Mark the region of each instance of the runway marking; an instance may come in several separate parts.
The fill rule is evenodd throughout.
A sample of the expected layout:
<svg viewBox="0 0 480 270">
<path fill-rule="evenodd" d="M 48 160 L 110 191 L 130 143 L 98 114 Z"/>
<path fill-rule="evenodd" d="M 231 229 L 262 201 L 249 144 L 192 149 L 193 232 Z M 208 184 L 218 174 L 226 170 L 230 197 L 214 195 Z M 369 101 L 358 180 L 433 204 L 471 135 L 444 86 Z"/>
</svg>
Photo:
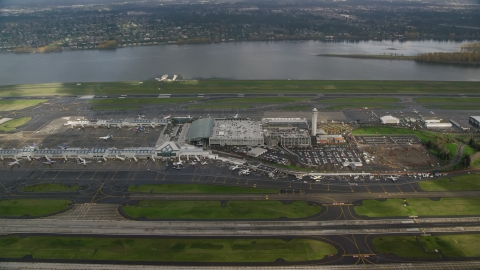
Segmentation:
<svg viewBox="0 0 480 270">
<path fill-rule="evenodd" d="M 77 228 L 87 228 L 91 226 L 83 225 L 73 225 L 68 227 Z"/>
<path fill-rule="evenodd" d="M 114 174 L 111 178 L 112 181 L 116 175 L 118 171 L 114 171 L 116 172 Z"/>
<path fill-rule="evenodd" d="M 248 179 L 245 184 L 246 185 L 248 185 Z"/>
<path fill-rule="evenodd" d="M 47 171 L 43 171 L 42 174 L 37 177 L 38 180 L 39 178 L 40 180 L 41 176 L 43 176 L 43 174 Z M 78 178 L 77 177 L 77 179 L 78 179 Z"/>
<path fill-rule="evenodd" d="M 19 179 L 28 171 L 26 171 L 22 173 L 17 179 Z"/>
<path fill-rule="evenodd" d="M 266 196 L 265 199 L 268 200 L 269 199 L 268 195 L 264 195 Z"/>
<path fill-rule="evenodd" d="M 24 227 L 27 225 L 8 225 L 6 226 L 13 227 Z"/>
<path fill-rule="evenodd" d="M 309 189 L 312 189 L 312 184 L 310 182 L 310 186 Z"/>
<path fill-rule="evenodd" d="M 330 188 L 330 184 L 327 185 L 327 189 L 329 192 Z"/>
<path fill-rule="evenodd" d="M 52 178 L 55 179 L 60 173 L 60 171 L 56 172 L 58 173 Z"/>
<path fill-rule="evenodd" d="M 416 188 L 415 190 L 414 185 L 413 187 L 411 183 L 408 184 L 411 186 L 415 193 L 417 193 Z"/>
<path fill-rule="evenodd" d="M 164 174 L 162 181 L 165 180 L 166 174 Z"/>
<path fill-rule="evenodd" d="M 387 193 L 383 186 L 383 185 L 380 184 L 380 185 L 384 191 L 384 193 Z"/>
<path fill-rule="evenodd" d="M 349 185 L 351 189 L 351 192 L 354 192 L 352 185 Z"/>
<path fill-rule="evenodd" d="M 157 180 L 160 173 L 157 172 L 155 180 Z"/>
<path fill-rule="evenodd" d="M 238 184 L 240 180 L 241 179 L 237 179 L 236 185 L 237 184 L 238 186 Z"/>
<path fill-rule="evenodd" d="M 90 202 L 90 205 L 92 203 L 99 192 L 102 188 L 104 184 L 103 182 L 102 184 L 97 191 Z"/>
<path fill-rule="evenodd" d="M 82 170 L 80 174 L 77 178 L 78 181 L 80 177 L 84 172 L 84 170 L 83 172 Z"/>
<path fill-rule="evenodd" d="M 134 180 L 136 175 L 138 171 L 135 171 L 134 175 L 131 180 Z"/>
<path fill-rule="evenodd" d="M 368 192 L 371 193 L 371 192 L 368 187 L 368 185 L 365 185 L 365 187 L 366 187 Z"/>
<path fill-rule="evenodd" d="M 217 178 L 216 176 L 213 181 L 214 184 Z"/>
<path fill-rule="evenodd" d="M 53 228 L 58 227 L 54 225 L 38 225 L 38 227 L 42 227 Z"/>
<path fill-rule="evenodd" d="M 399 189 L 400 193 L 404 193 L 403 192 L 399 187 L 397 184 L 393 184 Z"/>
<path fill-rule="evenodd" d="M 91 178 L 90 178 L 92 181 L 98 171 L 95 171 Z"/>
</svg>

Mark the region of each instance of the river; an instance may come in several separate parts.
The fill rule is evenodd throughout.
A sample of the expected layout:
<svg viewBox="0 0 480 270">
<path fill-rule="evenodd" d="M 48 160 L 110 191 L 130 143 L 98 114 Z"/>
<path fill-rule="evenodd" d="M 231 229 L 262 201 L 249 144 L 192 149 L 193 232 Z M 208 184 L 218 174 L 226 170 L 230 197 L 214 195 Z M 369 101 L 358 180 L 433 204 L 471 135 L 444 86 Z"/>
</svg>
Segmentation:
<svg viewBox="0 0 480 270">
<path fill-rule="evenodd" d="M 358 80 L 427 80 L 450 81 L 480 81 L 480 68 L 437 64 L 423 64 L 412 61 L 392 60 L 356 59 L 315 56 L 319 54 L 371 54 L 394 53 L 408 55 L 415 55 L 419 53 L 440 51 L 451 52 L 458 52 L 463 42 L 415 41 L 402 42 L 394 41 L 334 42 L 300 41 L 291 42 L 279 41 L 277 42 L 248 42 L 190 45 L 165 45 L 121 48 L 114 51 L 101 51 L 95 50 L 40 54 L 18 54 L 8 53 L 0 54 L 0 85 L 59 82 L 116 81 L 141 80 L 152 79 L 163 74 L 182 74 L 186 79 L 199 78 L 219 78 L 248 80 L 267 79 Z"/>
</svg>

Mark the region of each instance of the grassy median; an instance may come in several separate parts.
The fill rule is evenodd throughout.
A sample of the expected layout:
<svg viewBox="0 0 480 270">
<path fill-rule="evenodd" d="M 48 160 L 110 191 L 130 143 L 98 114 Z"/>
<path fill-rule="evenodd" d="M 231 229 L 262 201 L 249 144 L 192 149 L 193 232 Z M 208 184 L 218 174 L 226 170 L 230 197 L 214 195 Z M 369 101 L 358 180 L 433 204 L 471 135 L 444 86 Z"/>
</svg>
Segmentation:
<svg viewBox="0 0 480 270">
<path fill-rule="evenodd" d="M 22 126 L 31 120 L 31 117 L 21 117 L 23 118 L 19 118 L 11 120 L 0 125 L 0 131 L 12 131 L 16 129 L 18 127 Z"/>
<path fill-rule="evenodd" d="M 7 111 L 20 110 L 33 106 L 37 105 L 43 102 L 44 102 L 48 101 L 44 99 L 28 99 L 22 100 L 24 99 L 20 99 L 16 100 L 0 100 L 0 111 Z"/>
<path fill-rule="evenodd" d="M 447 178 L 443 178 L 436 180 L 421 181 L 417 184 L 425 191 L 451 191 L 474 190 L 480 190 L 480 175 L 476 174 L 469 174 L 467 175 L 458 176 Z"/>
<path fill-rule="evenodd" d="M 446 256 L 451 258 L 472 257 L 480 257 L 480 249 L 477 247 L 480 240 L 480 234 L 463 234 L 461 235 L 422 236 L 415 237 L 413 236 L 387 236 L 377 237 L 373 239 L 373 243 L 377 251 L 381 253 L 395 254 L 400 257 L 409 258 L 442 258 L 441 252 Z"/>
<path fill-rule="evenodd" d="M 29 216 L 34 217 L 47 215 L 56 213 L 66 209 L 71 202 L 70 200 L 43 199 L 16 199 L 12 200 L 4 200 L 0 201 L 0 216 L 9 217 L 14 217 Z"/>
<path fill-rule="evenodd" d="M 434 140 L 441 135 L 440 134 L 433 132 L 413 130 L 404 128 L 392 127 L 368 127 L 364 128 L 355 129 L 352 133 L 354 135 L 414 135 L 418 137 L 421 141 L 425 142 L 429 140 L 435 141 Z"/>
<path fill-rule="evenodd" d="M 254 193 L 262 193 L 269 194 L 278 193 L 278 189 L 268 189 L 248 187 L 227 186 L 215 185 L 191 184 L 143 184 L 137 185 L 129 186 L 128 191 L 131 192 L 154 193 L 202 193 L 213 194 L 226 193 L 231 194 Z"/>
<path fill-rule="evenodd" d="M 326 243 L 320 241 L 304 239 L 295 239 L 288 241 L 277 239 L 159 239 L 145 238 L 79 237 L 57 236 L 31 236 L 27 237 L 9 236 L 2 236 L 0 240 L 0 258 L 20 258 L 29 255 L 36 259 L 102 260 L 145 261 L 195 262 L 272 262 L 280 258 L 289 262 L 315 260 L 322 259 L 325 255 L 338 254 L 336 248 Z"/>
<path fill-rule="evenodd" d="M 79 186 L 80 185 L 74 185 L 68 186 L 63 184 L 51 183 L 41 183 L 43 184 L 39 184 L 27 186 L 21 188 L 21 191 L 26 192 L 62 192 L 73 191 L 78 190 Z"/>
<path fill-rule="evenodd" d="M 362 205 L 353 207 L 358 215 L 372 217 L 382 217 L 405 216 L 419 215 L 424 216 L 442 216 L 465 215 L 476 215 L 480 214 L 480 198 L 443 198 L 437 201 L 435 201 L 425 198 L 411 198 L 406 200 L 406 206 L 404 206 L 404 200 L 400 199 L 387 199 L 386 201 L 368 200 L 364 200 Z"/>
<path fill-rule="evenodd" d="M 152 219 L 276 219 L 281 217 L 292 218 L 302 218 L 314 215 L 321 211 L 321 206 L 311 205 L 303 201 L 297 201 L 287 204 L 277 201 L 229 201 L 223 205 L 218 201 L 142 201 L 135 205 L 122 207 L 123 211 L 128 215 L 134 218 L 144 217 Z"/>
</svg>

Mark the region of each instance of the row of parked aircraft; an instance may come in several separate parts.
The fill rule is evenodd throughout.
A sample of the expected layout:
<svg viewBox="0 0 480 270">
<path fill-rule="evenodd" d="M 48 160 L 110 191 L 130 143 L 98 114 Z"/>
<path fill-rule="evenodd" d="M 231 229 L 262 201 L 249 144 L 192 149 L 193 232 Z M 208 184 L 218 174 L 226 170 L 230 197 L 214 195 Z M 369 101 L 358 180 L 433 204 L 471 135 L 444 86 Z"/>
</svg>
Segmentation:
<svg viewBox="0 0 480 270">
<path fill-rule="evenodd" d="M 251 174 L 250 168 L 249 170 L 248 168 L 246 169 L 239 170 L 239 175 L 247 175 Z M 241 169 L 242 167 L 238 165 L 234 165 L 229 167 L 229 169 L 232 171 L 234 171 L 238 169 Z"/>
</svg>

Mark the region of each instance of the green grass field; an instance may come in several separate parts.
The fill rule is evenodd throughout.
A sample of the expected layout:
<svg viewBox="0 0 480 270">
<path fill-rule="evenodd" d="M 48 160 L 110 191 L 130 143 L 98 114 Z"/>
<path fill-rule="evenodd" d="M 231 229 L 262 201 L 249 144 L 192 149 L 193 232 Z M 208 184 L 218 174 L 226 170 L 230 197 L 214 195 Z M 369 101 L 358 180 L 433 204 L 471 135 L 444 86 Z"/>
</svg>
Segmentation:
<svg viewBox="0 0 480 270">
<path fill-rule="evenodd" d="M 466 104 L 470 104 L 468 103 L 475 104 L 480 104 L 480 98 L 474 98 L 470 97 L 466 98 L 461 98 L 443 97 L 439 98 L 434 97 L 428 98 L 413 98 L 413 100 L 419 103 L 430 104 L 435 104 L 435 105 L 444 103 L 453 104 L 461 104 L 459 105 Z"/>
<path fill-rule="evenodd" d="M 404 216 L 418 215 L 425 216 L 438 216 L 461 215 L 476 215 L 480 214 L 480 198 L 443 198 L 438 201 L 433 201 L 426 198 L 411 198 L 407 200 L 409 206 L 403 206 L 403 199 L 389 199 L 383 202 L 375 200 L 363 200 L 363 205 L 354 207 L 355 211 L 358 215 L 372 217 Z"/>
<path fill-rule="evenodd" d="M 188 109 L 213 109 L 211 108 L 220 109 L 236 109 L 251 108 L 251 105 L 247 104 L 220 104 L 208 103 L 204 103 L 206 104 L 198 105 L 187 105 Z"/>
<path fill-rule="evenodd" d="M 0 258 L 21 258 L 30 254 L 34 259 L 102 260 L 141 261 L 199 262 L 273 262 L 280 257 L 289 262 L 313 260 L 320 260 L 325 256 L 338 253 L 337 249 L 331 245 L 320 241 L 304 239 L 294 239 L 287 241 L 276 239 L 171 239 L 150 238 L 77 237 L 59 236 L 30 236 L 26 237 L 10 236 L 1 236 L 0 241 Z"/>
<path fill-rule="evenodd" d="M 133 110 L 138 109 L 141 107 L 139 106 L 95 106 L 91 108 L 95 111 L 110 110 Z"/>
<path fill-rule="evenodd" d="M 33 106 L 37 105 L 43 102 L 44 102 L 48 101 L 44 99 L 29 99 L 27 100 L 0 100 L 0 111 L 11 111 L 24 109 Z"/>
<path fill-rule="evenodd" d="M 439 250 L 445 255 L 450 258 L 461 257 L 476 257 L 480 256 L 480 249 L 477 247 L 480 240 L 480 234 L 463 234 L 461 235 L 422 236 L 417 237 L 420 243 L 412 236 L 383 236 L 374 238 L 373 243 L 377 251 L 381 253 L 395 254 L 398 256 L 406 258 L 438 258 L 442 257 L 440 253 L 436 253 L 435 249 Z"/>
<path fill-rule="evenodd" d="M 281 110 L 288 111 L 310 111 L 312 107 L 313 106 L 307 105 L 298 105 L 296 106 L 289 106 L 281 108 Z"/>
<path fill-rule="evenodd" d="M 457 148 L 457 144 L 455 143 L 446 143 L 445 146 L 449 151 L 452 156 L 455 156 Z"/>
<path fill-rule="evenodd" d="M 432 132 L 424 131 L 413 130 L 409 129 L 393 127 L 368 127 L 362 128 L 357 129 L 352 132 L 353 135 L 416 135 L 421 141 L 425 142 L 429 140 L 435 140 L 440 134 Z"/>
<path fill-rule="evenodd" d="M 141 201 L 138 205 L 128 206 L 123 206 L 122 209 L 128 215 L 134 218 L 144 217 L 152 219 L 276 219 L 281 217 L 294 218 L 302 218 L 314 215 L 321 211 L 321 206 L 309 206 L 306 202 L 300 201 L 296 201 L 290 204 L 284 204 L 279 201 L 228 201 L 224 208 L 219 201 Z"/>
<path fill-rule="evenodd" d="M 52 183 L 41 183 L 43 184 L 39 184 L 27 186 L 21 188 L 21 191 L 26 192 L 60 192 L 73 191 L 78 190 L 79 186 L 77 185 L 67 186 L 62 184 Z"/>
<path fill-rule="evenodd" d="M 451 110 L 478 110 L 479 106 L 477 105 L 472 105 L 466 104 L 464 105 L 442 105 L 428 106 L 424 106 L 424 108 L 432 109 Z"/>
<path fill-rule="evenodd" d="M 234 194 L 249 193 L 263 193 L 267 194 L 278 193 L 278 189 L 267 189 L 248 187 L 225 186 L 215 185 L 189 184 L 143 184 L 139 185 L 129 186 L 128 191 L 131 192 L 158 193 L 224 193 Z"/>
<path fill-rule="evenodd" d="M 123 99 L 117 98 L 119 99 L 98 99 L 88 100 L 88 103 L 98 106 L 99 105 L 122 105 L 143 104 L 147 105 L 158 104 L 162 104 L 179 103 L 188 102 L 193 100 L 197 100 L 198 99 L 190 98 L 127 98 Z"/>
<path fill-rule="evenodd" d="M 343 103 L 343 104 L 347 103 L 351 104 L 352 103 L 359 103 L 363 106 L 360 107 L 366 107 L 362 105 L 365 103 L 398 103 L 400 100 L 397 98 L 392 98 L 376 97 L 372 97 L 370 98 L 343 98 L 329 99 L 321 100 L 320 103 Z"/>
<path fill-rule="evenodd" d="M 423 190 L 428 191 L 439 191 L 462 190 L 480 190 L 480 175 L 476 174 L 471 174 L 467 175 L 450 177 L 453 181 L 447 178 L 443 178 L 436 180 L 421 181 L 418 184 Z"/>
<path fill-rule="evenodd" d="M 31 120 L 31 117 L 21 117 L 23 118 L 19 118 L 11 120 L 0 125 L 0 131 L 6 131 L 4 132 L 12 131 L 21 126 L 22 126 Z"/>
<path fill-rule="evenodd" d="M 329 106 L 324 109 L 329 110 L 334 110 L 353 109 L 361 109 L 368 108 L 373 109 L 371 108 L 380 109 L 394 109 L 405 108 L 402 106 L 397 106 L 385 104 L 375 103 L 365 103 L 363 104 L 341 104 L 337 105 Z"/>
<path fill-rule="evenodd" d="M 83 83 L 79 86 L 75 83 L 58 83 L 23 85 L 10 85 L 0 86 L 0 96 L 36 96 L 59 95 L 98 95 L 121 94 L 179 94 L 192 93 L 196 94 L 221 93 L 342 93 L 437 93 L 461 94 L 477 93 L 480 86 L 479 82 L 398 81 L 311 81 L 305 80 L 295 81 L 265 80 L 261 81 L 247 80 L 242 81 L 228 80 L 192 80 L 166 83 L 154 81 L 130 82 Z"/>
<path fill-rule="evenodd" d="M 469 155 L 473 154 L 477 152 L 477 150 L 473 148 L 468 145 L 466 145 L 463 150 L 463 154 Z"/>
<path fill-rule="evenodd" d="M 51 214 L 67 209 L 71 201 L 67 200 L 45 199 L 17 199 L 13 200 L 0 200 L 0 216 L 14 217 L 18 217 L 28 215 L 33 217 L 37 216 L 41 216 Z"/>
</svg>

